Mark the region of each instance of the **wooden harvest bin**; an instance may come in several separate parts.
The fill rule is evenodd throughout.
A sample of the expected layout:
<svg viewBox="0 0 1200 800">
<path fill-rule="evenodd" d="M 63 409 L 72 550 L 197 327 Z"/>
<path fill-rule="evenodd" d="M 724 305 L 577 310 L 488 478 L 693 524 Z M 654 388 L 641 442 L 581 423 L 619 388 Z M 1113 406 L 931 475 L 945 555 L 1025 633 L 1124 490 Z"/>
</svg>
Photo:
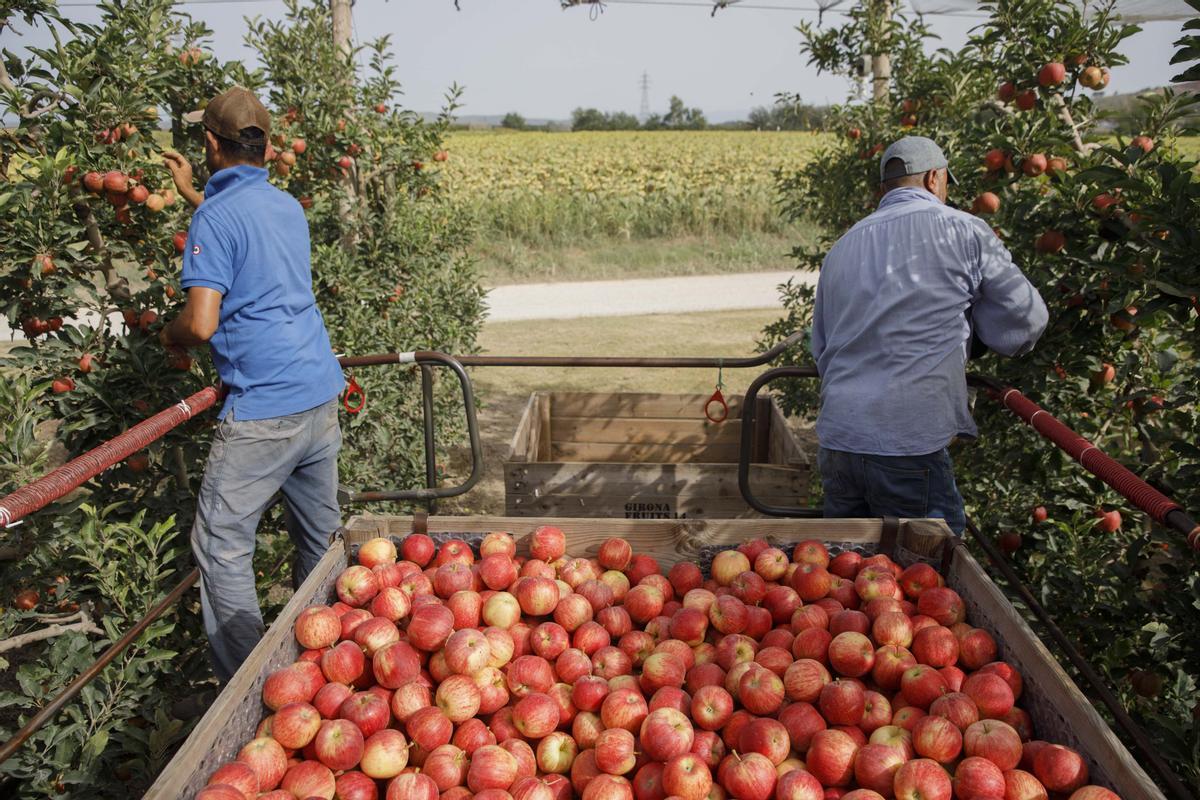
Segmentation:
<svg viewBox="0 0 1200 800">
<path fill-rule="evenodd" d="M 923 560 L 939 568 L 967 605 L 969 622 L 990 632 L 1000 645 L 1000 657 L 1014 665 L 1024 676 L 1022 704 L 1034 719 L 1036 736 L 1077 748 L 1089 762 L 1092 782 L 1112 787 L 1124 800 L 1165 800 L 1159 790 L 966 549 L 957 544 L 941 520 L 901 520 L 898 529 L 888 533 L 880 520 L 677 520 L 516 519 L 504 517 L 430 517 L 429 532 L 437 541 L 460 537 L 476 545 L 486 531 L 504 530 L 518 538 L 518 553 L 528 553 L 527 536 L 540 524 L 555 524 L 567 534 L 569 554 L 595 556 L 601 542 L 612 535 L 629 539 L 636 552 L 655 555 L 664 571 L 680 560 L 695 561 L 706 569 L 714 553 L 755 537 L 764 537 L 788 551 L 791 544 L 811 537 L 825 541 L 833 553 L 852 548 L 866 554 L 887 550 L 902 566 Z M 333 584 L 359 544 L 380 535 L 399 540 L 412 531 L 412 517 L 353 517 L 331 548 L 284 609 L 239 672 L 232 679 L 145 797 L 157 800 L 190 800 L 217 766 L 231 759 L 252 736 L 265 711 L 259 695 L 269 673 L 294 661 L 301 651 L 293 635 L 293 624 L 302 609 L 315 603 L 328 603 L 335 597 Z"/>
<path fill-rule="evenodd" d="M 742 396 L 728 398 L 729 416 L 723 423 L 711 423 L 704 415 L 705 395 L 538 392 L 532 394 L 518 424 L 505 465 L 506 515 L 522 517 L 592 517 L 636 519 L 727 518 L 758 516 L 743 500 L 738 487 L 737 465 L 741 433 Z M 773 505 L 805 505 L 808 496 L 809 464 L 776 402 L 763 395 L 756 410 L 756 435 L 751 456 L 751 482 L 756 496 Z"/>
</svg>

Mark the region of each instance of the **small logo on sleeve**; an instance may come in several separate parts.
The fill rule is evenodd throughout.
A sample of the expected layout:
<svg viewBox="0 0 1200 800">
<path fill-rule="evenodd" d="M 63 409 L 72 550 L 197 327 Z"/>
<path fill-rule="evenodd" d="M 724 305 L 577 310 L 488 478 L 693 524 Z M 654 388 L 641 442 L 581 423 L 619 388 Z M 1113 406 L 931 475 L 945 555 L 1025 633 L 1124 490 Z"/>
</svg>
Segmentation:
<svg viewBox="0 0 1200 800">
<path fill-rule="evenodd" d="M 201 246 L 198 244 L 194 244 L 192 248 L 192 256 L 196 256 L 200 255 L 201 251 Z"/>
</svg>

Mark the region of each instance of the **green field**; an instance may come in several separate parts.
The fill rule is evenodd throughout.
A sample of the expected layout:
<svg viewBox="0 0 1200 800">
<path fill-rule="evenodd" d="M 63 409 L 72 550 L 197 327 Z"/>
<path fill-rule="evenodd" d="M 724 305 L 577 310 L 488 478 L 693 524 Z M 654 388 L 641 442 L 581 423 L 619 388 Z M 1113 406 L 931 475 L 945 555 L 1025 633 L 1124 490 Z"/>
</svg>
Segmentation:
<svg viewBox="0 0 1200 800">
<path fill-rule="evenodd" d="M 441 171 L 451 197 L 469 208 L 478 222 L 477 251 L 488 284 L 633 276 L 693 274 L 782 269 L 790 266 L 789 251 L 812 236 L 811 227 L 784 222 L 778 211 L 775 179 L 778 172 L 799 169 L 822 141 L 822 135 L 797 132 L 597 132 L 563 133 L 471 131 L 450 134 L 447 144 L 449 159 Z"/>
</svg>

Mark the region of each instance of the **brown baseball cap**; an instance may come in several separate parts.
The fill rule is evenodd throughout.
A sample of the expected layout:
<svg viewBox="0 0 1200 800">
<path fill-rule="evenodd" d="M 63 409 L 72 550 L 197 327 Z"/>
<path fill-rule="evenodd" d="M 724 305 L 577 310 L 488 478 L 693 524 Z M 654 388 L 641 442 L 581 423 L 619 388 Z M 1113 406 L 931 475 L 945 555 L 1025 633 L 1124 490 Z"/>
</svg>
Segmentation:
<svg viewBox="0 0 1200 800">
<path fill-rule="evenodd" d="M 184 121 L 190 124 L 201 123 L 213 133 L 229 140 L 251 146 L 265 143 L 270 131 L 270 114 L 254 94 L 244 87 L 237 86 L 211 99 L 204 109 L 190 112 L 183 116 Z M 247 128 L 257 128 L 262 131 L 261 136 L 242 137 L 241 131 Z"/>
</svg>

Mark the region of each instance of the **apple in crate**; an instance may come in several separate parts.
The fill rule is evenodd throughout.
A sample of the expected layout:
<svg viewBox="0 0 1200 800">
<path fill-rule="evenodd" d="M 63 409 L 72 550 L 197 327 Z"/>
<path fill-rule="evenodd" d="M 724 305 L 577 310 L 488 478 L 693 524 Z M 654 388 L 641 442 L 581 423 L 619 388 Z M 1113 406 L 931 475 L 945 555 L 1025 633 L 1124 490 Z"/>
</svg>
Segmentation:
<svg viewBox="0 0 1200 800">
<path fill-rule="evenodd" d="M 307 649 L 319 650 L 331 646 L 337 642 L 341 635 L 341 620 L 335 611 L 328 607 L 319 605 L 307 608 L 299 614 L 294 625 L 295 636 L 300 645 Z"/>
<path fill-rule="evenodd" d="M 361 546 L 358 553 L 358 563 L 370 569 L 382 564 L 394 563 L 397 559 L 397 548 L 390 539 L 379 537 L 370 540 Z"/>
</svg>

